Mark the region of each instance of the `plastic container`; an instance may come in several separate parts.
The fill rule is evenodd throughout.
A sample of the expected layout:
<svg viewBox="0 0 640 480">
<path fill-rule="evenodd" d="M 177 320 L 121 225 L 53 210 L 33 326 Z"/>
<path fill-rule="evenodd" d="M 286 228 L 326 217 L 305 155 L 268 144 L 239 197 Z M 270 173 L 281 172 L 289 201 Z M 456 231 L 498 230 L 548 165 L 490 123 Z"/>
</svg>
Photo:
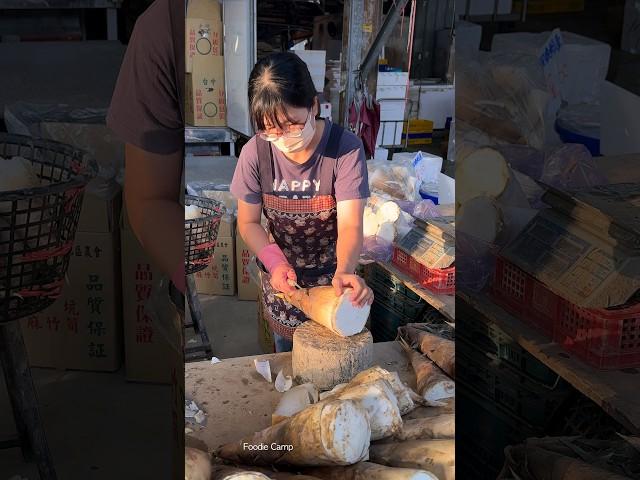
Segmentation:
<svg viewBox="0 0 640 480">
<path fill-rule="evenodd" d="M 451 295 L 455 294 L 455 266 L 450 267 L 443 269 L 431 269 L 422 264 L 410 255 L 398 247 L 394 245 L 392 263 L 417 281 L 421 286 L 438 294 Z"/>
<path fill-rule="evenodd" d="M 640 367 L 640 302 L 608 309 L 588 309 L 579 307 L 551 292 L 543 284 L 502 258 L 498 258 L 495 278 L 491 288 L 492 295 L 496 302 L 529 323 L 539 328 L 565 349 L 593 367 L 603 370 Z"/>
</svg>

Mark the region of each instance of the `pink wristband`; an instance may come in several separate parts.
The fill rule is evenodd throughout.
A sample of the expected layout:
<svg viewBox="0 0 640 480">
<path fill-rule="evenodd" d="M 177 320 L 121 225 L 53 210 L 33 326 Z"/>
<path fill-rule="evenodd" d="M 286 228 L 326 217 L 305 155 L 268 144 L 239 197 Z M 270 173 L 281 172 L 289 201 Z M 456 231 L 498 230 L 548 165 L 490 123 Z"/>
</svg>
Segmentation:
<svg viewBox="0 0 640 480">
<path fill-rule="evenodd" d="M 277 267 L 282 264 L 290 264 L 281 250 L 275 242 L 264 247 L 258 254 L 258 258 L 262 263 L 269 273 L 271 273 Z"/>
<path fill-rule="evenodd" d="M 183 262 L 181 266 L 174 273 L 171 278 L 172 283 L 173 283 L 177 290 L 184 294 L 186 289 L 186 280 L 185 267 Z"/>
</svg>

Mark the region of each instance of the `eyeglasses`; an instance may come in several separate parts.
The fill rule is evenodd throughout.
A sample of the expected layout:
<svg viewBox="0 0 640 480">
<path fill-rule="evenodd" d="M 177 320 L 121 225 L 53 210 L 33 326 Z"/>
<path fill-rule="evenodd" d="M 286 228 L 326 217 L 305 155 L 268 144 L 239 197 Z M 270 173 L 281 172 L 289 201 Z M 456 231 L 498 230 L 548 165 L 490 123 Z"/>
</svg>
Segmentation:
<svg viewBox="0 0 640 480">
<path fill-rule="evenodd" d="M 258 132 L 259 136 L 263 139 L 267 141 L 274 141 L 280 138 L 300 138 L 308 120 L 311 113 L 310 111 L 304 126 L 294 125 L 289 127 L 287 131 L 277 134 L 273 133 L 268 133 L 264 131 Z"/>
</svg>

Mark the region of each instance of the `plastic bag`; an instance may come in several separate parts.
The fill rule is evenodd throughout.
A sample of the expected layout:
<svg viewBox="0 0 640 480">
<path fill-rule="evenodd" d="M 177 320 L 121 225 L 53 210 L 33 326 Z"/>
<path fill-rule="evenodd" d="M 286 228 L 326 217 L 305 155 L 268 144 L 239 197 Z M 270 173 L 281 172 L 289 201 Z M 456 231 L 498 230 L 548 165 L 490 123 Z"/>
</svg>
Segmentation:
<svg viewBox="0 0 640 480">
<path fill-rule="evenodd" d="M 363 247 L 361 257 L 361 263 L 370 263 L 374 261 L 389 262 L 391 259 L 393 251 L 393 244 L 377 236 L 372 236 L 364 238 Z"/>
<path fill-rule="evenodd" d="M 566 144 L 561 147 L 554 149 L 548 154 L 546 158 L 543 172 L 540 179 L 544 183 L 562 190 L 571 190 L 582 187 L 586 187 L 607 184 L 607 178 L 598 168 L 589 151 L 584 145 L 578 144 Z"/>
<path fill-rule="evenodd" d="M 415 175 L 411 160 L 403 159 L 399 159 L 394 161 L 378 160 L 368 161 L 367 164 L 370 190 L 375 193 L 398 200 L 415 200 L 419 198 L 419 191 L 420 181 Z"/>
</svg>

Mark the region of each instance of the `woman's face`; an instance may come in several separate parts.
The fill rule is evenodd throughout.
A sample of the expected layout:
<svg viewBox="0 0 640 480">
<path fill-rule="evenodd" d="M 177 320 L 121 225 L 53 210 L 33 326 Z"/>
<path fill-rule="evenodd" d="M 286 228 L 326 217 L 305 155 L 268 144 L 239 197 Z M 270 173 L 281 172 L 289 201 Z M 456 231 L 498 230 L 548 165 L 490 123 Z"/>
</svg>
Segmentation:
<svg viewBox="0 0 640 480">
<path fill-rule="evenodd" d="M 317 108 L 316 109 L 315 103 L 310 112 L 307 108 L 286 107 L 287 116 L 280 114 L 278 120 L 282 128 L 272 125 L 269 119 L 265 119 L 265 129 L 263 133 L 270 135 L 281 135 L 287 132 L 298 132 L 302 130 L 310 116 L 310 114 L 315 117 Z"/>
</svg>

